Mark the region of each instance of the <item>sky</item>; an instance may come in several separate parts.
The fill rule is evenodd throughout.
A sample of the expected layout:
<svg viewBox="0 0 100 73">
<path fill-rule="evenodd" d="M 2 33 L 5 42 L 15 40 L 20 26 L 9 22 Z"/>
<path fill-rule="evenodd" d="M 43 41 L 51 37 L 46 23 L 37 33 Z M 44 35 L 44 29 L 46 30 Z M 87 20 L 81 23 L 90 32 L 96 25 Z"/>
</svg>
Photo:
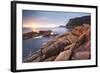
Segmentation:
<svg viewBox="0 0 100 73">
<path fill-rule="evenodd" d="M 52 11 L 42 11 L 28 10 L 23 10 L 22 18 L 23 22 L 23 27 L 31 27 L 36 28 L 40 28 L 44 27 L 42 28 L 47 27 L 56 27 L 62 25 L 66 25 L 69 20 L 69 19 L 77 17 L 86 16 L 91 14 L 87 13 L 83 13 L 69 12 L 62 12 L 58 11 L 60 12 Z"/>
</svg>

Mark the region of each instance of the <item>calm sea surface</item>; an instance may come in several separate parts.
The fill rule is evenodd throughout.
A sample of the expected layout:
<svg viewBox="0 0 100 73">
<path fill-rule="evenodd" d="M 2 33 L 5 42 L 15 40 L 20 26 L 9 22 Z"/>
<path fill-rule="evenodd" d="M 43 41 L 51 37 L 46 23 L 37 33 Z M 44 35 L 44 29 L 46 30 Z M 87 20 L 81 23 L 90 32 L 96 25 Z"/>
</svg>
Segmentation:
<svg viewBox="0 0 100 73">
<path fill-rule="evenodd" d="M 54 38 L 52 37 L 43 37 L 39 38 L 32 38 L 25 40 L 23 40 L 23 60 L 27 58 L 29 56 L 34 52 L 38 50 L 44 43 L 49 42 L 47 41 Z M 60 35 L 63 34 L 63 33 L 68 31 L 69 30 L 63 27 L 55 27 L 57 28 L 52 28 L 38 29 L 39 30 L 51 30 L 55 33 Z M 23 33 L 24 33 L 32 31 L 32 29 L 28 28 L 23 28 Z"/>
</svg>

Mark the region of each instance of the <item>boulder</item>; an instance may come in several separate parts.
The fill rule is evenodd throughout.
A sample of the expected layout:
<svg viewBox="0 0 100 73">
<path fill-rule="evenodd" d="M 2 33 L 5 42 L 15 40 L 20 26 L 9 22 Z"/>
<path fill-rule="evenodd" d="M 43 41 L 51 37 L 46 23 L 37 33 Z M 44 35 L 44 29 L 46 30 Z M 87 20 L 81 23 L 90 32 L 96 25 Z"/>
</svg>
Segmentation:
<svg viewBox="0 0 100 73">
<path fill-rule="evenodd" d="M 67 34 L 67 36 L 63 36 L 59 38 L 54 42 L 50 44 L 49 45 L 48 44 L 44 46 L 47 46 L 47 47 L 42 48 L 42 52 L 45 55 L 45 58 L 50 57 L 50 56 L 53 56 L 58 54 L 64 50 L 65 46 L 71 45 L 70 44 L 74 43 L 77 40 L 77 37 L 73 35 L 71 33 Z M 47 45 L 48 45 L 48 46 Z"/>
<path fill-rule="evenodd" d="M 84 59 L 82 60 L 86 59 L 90 59 L 91 55 L 91 53 L 87 51 L 84 51 L 80 52 L 75 53 L 74 57 L 73 58 L 73 59 L 77 60 L 81 60 Z"/>
<path fill-rule="evenodd" d="M 78 36 L 79 37 L 81 35 L 87 32 L 87 34 L 90 34 L 90 25 L 89 24 L 83 24 L 84 25 L 78 26 L 76 27 L 71 31 L 73 35 Z M 88 32 L 87 31 L 88 31 Z"/>
<path fill-rule="evenodd" d="M 67 50 L 62 52 L 56 57 L 55 61 L 64 61 L 69 60 L 69 59 L 71 55 L 72 50 L 70 49 L 71 50 Z"/>
<path fill-rule="evenodd" d="M 89 41 L 91 38 L 91 29 L 87 29 L 89 30 L 86 32 L 86 39 L 84 40 Z"/>
<path fill-rule="evenodd" d="M 54 61 L 57 56 L 52 56 L 48 58 L 43 61 Z"/>
<path fill-rule="evenodd" d="M 91 42 L 89 41 L 85 43 L 84 48 L 86 51 L 90 51 L 91 49 Z"/>
<path fill-rule="evenodd" d="M 45 58 L 59 54 L 60 52 L 64 50 L 64 48 L 67 44 L 67 41 L 56 41 L 56 42 L 46 48 L 42 49 L 42 52 L 45 56 Z"/>
<path fill-rule="evenodd" d="M 74 48 L 76 43 L 72 43 L 72 44 L 65 47 L 64 50 L 74 49 L 72 48 Z"/>
</svg>

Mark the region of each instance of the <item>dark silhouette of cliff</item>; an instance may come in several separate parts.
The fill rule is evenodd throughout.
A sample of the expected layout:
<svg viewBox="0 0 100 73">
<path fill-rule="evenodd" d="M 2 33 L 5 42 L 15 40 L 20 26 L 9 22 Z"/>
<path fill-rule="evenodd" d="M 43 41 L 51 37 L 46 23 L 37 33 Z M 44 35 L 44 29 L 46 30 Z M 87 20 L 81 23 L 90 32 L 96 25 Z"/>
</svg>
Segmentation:
<svg viewBox="0 0 100 73">
<path fill-rule="evenodd" d="M 78 17 L 70 19 L 66 25 L 67 28 L 73 28 L 77 26 L 79 26 L 83 24 L 90 24 L 91 26 L 91 16 L 81 16 L 83 17 Z"/>
</svg>

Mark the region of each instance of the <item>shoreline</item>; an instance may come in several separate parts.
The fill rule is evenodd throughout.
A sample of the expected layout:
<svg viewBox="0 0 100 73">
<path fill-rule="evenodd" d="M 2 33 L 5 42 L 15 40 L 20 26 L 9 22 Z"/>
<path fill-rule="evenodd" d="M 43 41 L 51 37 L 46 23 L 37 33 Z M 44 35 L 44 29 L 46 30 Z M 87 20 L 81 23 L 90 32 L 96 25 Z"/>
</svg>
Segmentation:
<svg viewBox="0 0 100 73">
<path fill-rule="evenodd" d="M 90 41 L 90 39 L 89 34 L 91 33 L 87 30 L 90 30 L 90 25 L 86 24 L 87 25 L 83 25 L 75 27 L 72 31 L 64 33 L 64 34 L 57 37 L 48 42 L 39 49 L 40 50 L 39 52 L 32 55 L 28 58 L 25 60 L 24 59 L 24 63 L 31 62 L 37 62 L 52 61 L 62 61 L 69 60 L 73 60 L 77 59 L 75 60 L 84 59 L 90 59 L 90 54 L 91 56 L 89 49 L 88 51 L 86 50 L 90 48 L 89 46 L 87 49 L 83 47 Z M 85 38 L 86 36 L 87 35 L 88 35 L 88 42 Z M 81 50 L 80 47 L 83 48 L 85 49 L 83 50 Z M 73 49 L 75 49 L 76 48 L 75 52 Z M 82 30 L 81 32 L 80 34 L 80 30 Z M 75 54 L 74 55 L 74 56 L 71 55 Z M 87 41 L 82 41 L 85 40 Z M 63 56 L 65 55 L 66 57 Z M 85 33 L 87 32 L 87 34 Z"/>
</svg>

